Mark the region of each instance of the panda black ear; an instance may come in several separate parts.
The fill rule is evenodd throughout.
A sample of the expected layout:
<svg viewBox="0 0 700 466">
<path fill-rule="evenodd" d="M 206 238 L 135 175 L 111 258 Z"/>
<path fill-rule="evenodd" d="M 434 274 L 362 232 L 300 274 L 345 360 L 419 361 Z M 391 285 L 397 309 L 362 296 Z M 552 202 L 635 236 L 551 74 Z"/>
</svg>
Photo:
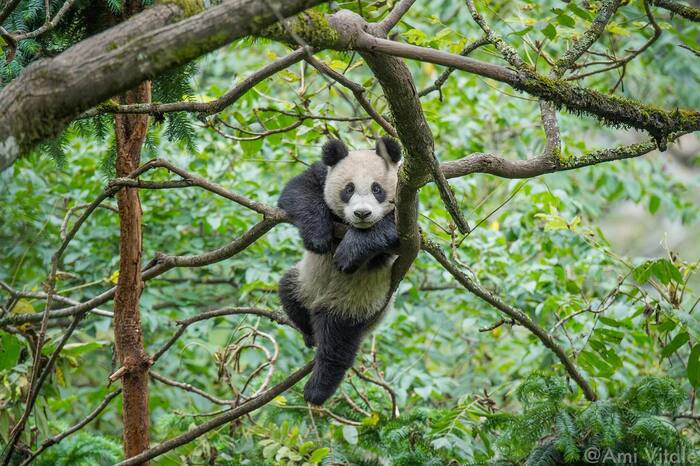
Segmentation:
<svg viewBox="0 0 700 466">
<path fill-rule="evenodd" d="M 348 150 L 342 141 L 335 139 L 329 139 L 324 145 L 322 149 L 322 159 L 325 165 L 329 166 L 333 166 L 348 155 Z"/>
<path fill-rule="evenodd" d="M 375 150 L 377 154 L 390 161 L 394 163 L 398 163 L 401 159 L 402 156 L 401 151 L 401 146 L 397 140 L 391 137 L 387 136 L 382 136 L 377 142 Z"/>
</svg>

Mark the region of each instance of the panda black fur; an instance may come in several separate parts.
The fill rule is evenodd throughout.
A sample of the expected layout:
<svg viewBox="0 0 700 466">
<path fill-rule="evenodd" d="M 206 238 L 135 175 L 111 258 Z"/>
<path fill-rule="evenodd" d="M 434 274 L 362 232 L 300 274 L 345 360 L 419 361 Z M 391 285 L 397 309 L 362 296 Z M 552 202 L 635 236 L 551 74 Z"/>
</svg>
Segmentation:
<svg viewBox="0 0 700 466">
<path fill-rule="evenodd" d="M 396 257 L 392 252 L 399 242 L 394 219 L 394 203 L 401 149 L 394 139 L 382 137 L 374 150 L 349 151 L 341 141 L 331 140 L 322 148 L 322 160 L 289 182 L 282 192 L 278 203 L 298 229 L 306 250 L 302 259 L 284 275 L 279 284 L 279 293 L 284 310 L 303 334 L 307 346 L 317 346 L 313 372 L 304 389 L 305 400 L 320 406 L 332 395 L 353 363 L 362 339 L 379 321 L 388 307 L 386 300 L 390 285 L 391 267 Z M 342 240 L 334 238 L 334 222 L 347 224 L 348 228 Z"/>
</svg>

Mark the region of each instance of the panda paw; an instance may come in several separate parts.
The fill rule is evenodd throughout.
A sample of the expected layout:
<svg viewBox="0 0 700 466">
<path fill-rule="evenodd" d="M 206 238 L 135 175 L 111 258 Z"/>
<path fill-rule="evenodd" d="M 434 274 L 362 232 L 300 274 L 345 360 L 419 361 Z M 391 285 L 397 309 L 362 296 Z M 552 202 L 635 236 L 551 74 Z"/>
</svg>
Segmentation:
<svg viewBox="0 0 700 466">
<path fill-rule="evenodd" d="M 305 401 L 313 405 L 318 406 L 322 406 L 325 401 L 332 396 L 335 390 L 328 391 L 328 388 L 324 388 L 320 383 L 316 383 L 316 379 L 312 376 L 306 384 L 304 388 L 304 397 Z"/>
<path fill-rule="evenodd" d="M 303 237 L 303 242 L 306 249 L 312 252 L 319 254 L 326 254 L 332 251 L 333 245 L 333 235 L 325 235 L 311 234 Z"/>
<path fill-rule="evenodd" d="M 344 273 L 348 273 L 348 274 L 356 272 L 361 266 L 361 262 L 359 261 L 350 254 L 348 249 L 346 248 L 339 247 L 336 252 L 334 256 L 334 262 L 339 270 Z"/>
</svg>

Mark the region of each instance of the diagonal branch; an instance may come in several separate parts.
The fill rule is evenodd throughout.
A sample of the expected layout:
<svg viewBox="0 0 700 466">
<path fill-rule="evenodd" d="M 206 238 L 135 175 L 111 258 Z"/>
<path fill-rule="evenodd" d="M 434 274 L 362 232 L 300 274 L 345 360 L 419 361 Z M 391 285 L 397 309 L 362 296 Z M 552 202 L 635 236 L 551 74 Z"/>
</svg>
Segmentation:
<svg viewBox="0 0 700 466">
<path fill-rule="evenodd" d="M 621 0 L 604 0 L 601 5 L 595 18 L 590 28 L 581 35 L 564 54 L 561 58 L 556 61 L 553 70 L 555 76 L 560 77 L 596 42 L 604 31 L 608 23 L 620 5 Z"/>
<path fill-rule="evenodd" d="M 416 0 L 400 0 L 394 7 L 390 13 L 380 22 L 375 25 L 381 35 L 386 35 L 401 19 L 408 11 L 415 1 Z"/>
<path fill-rule="evenodd" d="M 191 441 L 217 428 L 241 417 L 263 406 L 271 401 L 277 396 L 290 388 L 312 371 L 314 361 L 311 361 L 281 382 L 261 394 L 226 412 L 208 421 L 203 423 L 183 434 L 166 441 L 138 455 L 116 464 L 115 466 L 130 466 L 139 465 L 149 460 L 157 457 Z"/>
<path fill-rule="evenodd" d="M 461 284 L 468 290 L 533 333 L 543 344 L 554 353 L 563 365 L 566 371 L 582 390 L 586 398 L 590 401 L 596 401 L 595 392 L 573 363 L 564 350 L 544 329 L 531 320 L 529 316 L 520 310 L 509 305 L 486 289 L 475 282 L 455 266 L 444 254 L 438 245 L 427 239 L 422 242 L 422 248 L 426 251 Z"/>
<path fill-rule="evenodd" d="M 397 137 L 396 129 L 380 114 L 375 110 L 365 96 L 365 88 L 361 85 L 352 81 L 340 73 L 337 72 L 324 63 L 309 55 L 304 59 L 320 72 L 328 76 L 345 87 L 350 90 L 358 102 L 362 107 L 386 132 L 394 137 Z"/>
<path fill-rule="evenodd" d="M 264 66 L 245 78 L 239 83 L 220 97 L 209 102 L 184 102 L 162 103 L 150 103 L 123 105 L 108 103 L 101 104 L 94 108 L 83 113 L 79 118 L 87 118 L 106 113 L 141 113 L 158 114 L 174 112 L 193 112 L 205 115 L 216 114 L 234 103 L 247 92 L 260 82 L 272 76 L 276 73 L 302 60 L 304 56 L 312 52 L 301 48 Z"/>
</svg>

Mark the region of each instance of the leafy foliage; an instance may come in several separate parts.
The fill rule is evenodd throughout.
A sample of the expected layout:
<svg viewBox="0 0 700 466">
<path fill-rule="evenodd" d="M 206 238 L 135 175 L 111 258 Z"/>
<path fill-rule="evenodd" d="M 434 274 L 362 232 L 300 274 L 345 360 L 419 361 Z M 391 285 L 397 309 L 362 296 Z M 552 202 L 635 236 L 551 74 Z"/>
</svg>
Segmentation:
<svg viewBox="0 0 700 466">
<path fill-rule="evenodd" d="M 458 236 L 433 184 L 420 192 L 420 229 L 452 252 L 452 261 L 550 333 L 594 386 L 600 399 L 589 403 L 566 375 L 558 359 L 524 328 L 501 320 L 497 311 L 460 287 L 429 257 L 421 254 L 397 292 L 395 308 L 363 347 L 355 368 L 378 384 L 351 373 L 327 408 L 333 415 L 306 407 L 298 385 L 249 417 L 216 430 L 157 459 L 153 464 L 405 464 L 581 464 L 590 448 L 611 453 L 609 464 L 634 454 L 639 464 L 660 464 L 653 452 L 696 452 L 700 432 L 697 421 L 687 418 L 700 381 L 700 311 L 698 307 L 698 153 L 693 136 L 665 153 L 526 180 L 508 180 L 479 175 L 449 180 L 466 215 L 476 228 L 467 236 Z M 341 136 L 353 148 L 371 147 L 379 129 L 345 91 L 305 66 L 295 65 L 259 84 L 216 117 L 229 126 L 200 125 L 197 114 L 153 115 L 142 158 L 160 157 L 251 199 L 274 206 L 285 182 L 316 161 L 325 138 Z M 68 209 L 93 201 L 114 173 L 113 115 L 75 121 L 62 135 L 1 174 L 0 279 L 15 289 L 41 293 Z M 175 332 L 173 322 L 225 305 L 280 308 L 275 293 L 280 274 L 300 258 L 301 243 L 291 226 L 280 225 L 233 259 L 199 269 L 177 268 L 147 283 L 140 303 L 149 355 Z M 441 163 L 484 151 L 519 160 L 541 153 L 545 144 L 536 101 L 470 74 L 454 72 L 440 90 L 421 99 Z M 249 315 L 205 320 L 190 327 L 153 369 L 226 400 L 250 395 L 263 384 L 265 369 L 240 393 L 245 381 L 265 360 L 264 349 L 250 349 L 230 358 L 231 349 L 251 326 L 271 336 L 280 348 L 271 384 L 312 357 L 296 331 Z M 105 397 L 105 380 L 113 371 L 113 336 L 110 319 L 92 313 L 84 319 L 50 375 L 22 443 L 30 449 L 85 417 Z M 212 193 L 191 189 L 141 190 L 145 261 L 157 253 L 194 254 L 217 249 L 243 234 L 260 216 Z M 678 44 L 696 48 L 699 26 L 654 10 L 664 34 L 648 52 L 626 65 L 624 78 L 613 93 L 671 107 L 700 107 L 698 59 Z M 476 3 L 495 29 L 541 72 L 592 24 L 600 2 L 525 1 Z M 289 52 L 284 46 L 266 41 L 242 41 L 154 80 L 153 102 L 213 101 L 248 73 Z M 119 217 L 107 208 L 94 211 L 67 249 L 59 269 L 58 294 L 83 302 L 114 286 L 118 260 Z M 397 30 L 405 42 L 457 52 L 482 35 L 460 1 L 417 2 Z M 35 326 L 24 324 L 0 333 L 0 445 L 21 413 L 27 394 Z M 110 464 L 120 459 L 120 403 L 118 399 L 81 432 L 44 451 L 37 464 Z M 153 443 L 175 437 L 208 419 L 222 407 L 192 393 L 154 381 L 149 392 Z M 74 11 L 51 33 L 20 42 L 12 62 L 0 61 L 0 86 L 6 85 L 33 60 L 57 53 L 94 31 L 84 19 L 99 6 L 79 0 Z M 651 35 L 642 2 L 624 2 L 593 51 L 618 56 L 643 45 Z M 634 133 L 601 129 L 595 122 L 559 113 L 564 159 L 640 138 Z M 317 57 L 366 87 L 366 96 L 381 114 L 389 113 L 379 87 L 359 56 L 324 50 Z M 7 31 L 34 30 L 45 21 L 44 0 L 24 0 L 2 25 Z M 17 300 L 0 289 L 1 316 L 42 311 L 45 301 L 30 297 Z M 433 84 L 443 70 L 430 64 L 408 63 L 419 90 Z M 372 21 L 386 14 L 387 2 L 339 2 Z M 609 93 L 621 77 L 615 70 L 580 80 L 586 87 Z M 59 320 L 49 331 L 48 354 L 66 326 Z M 494 48 L 486 45 L 470 56 L 493 62 Z M 154 181 L 178 179 L 160 169 L 143 176 Z M 298 121 L 294 114 L 315 115 L 288 131 L 273 133 Z M 123 2 L 111 0 L 98 7 L 118 13 Z M 270 340 L 243 340 L 274 352 Z M 63 2 L 51 0 L 53 13 Z"/>
</svg>

